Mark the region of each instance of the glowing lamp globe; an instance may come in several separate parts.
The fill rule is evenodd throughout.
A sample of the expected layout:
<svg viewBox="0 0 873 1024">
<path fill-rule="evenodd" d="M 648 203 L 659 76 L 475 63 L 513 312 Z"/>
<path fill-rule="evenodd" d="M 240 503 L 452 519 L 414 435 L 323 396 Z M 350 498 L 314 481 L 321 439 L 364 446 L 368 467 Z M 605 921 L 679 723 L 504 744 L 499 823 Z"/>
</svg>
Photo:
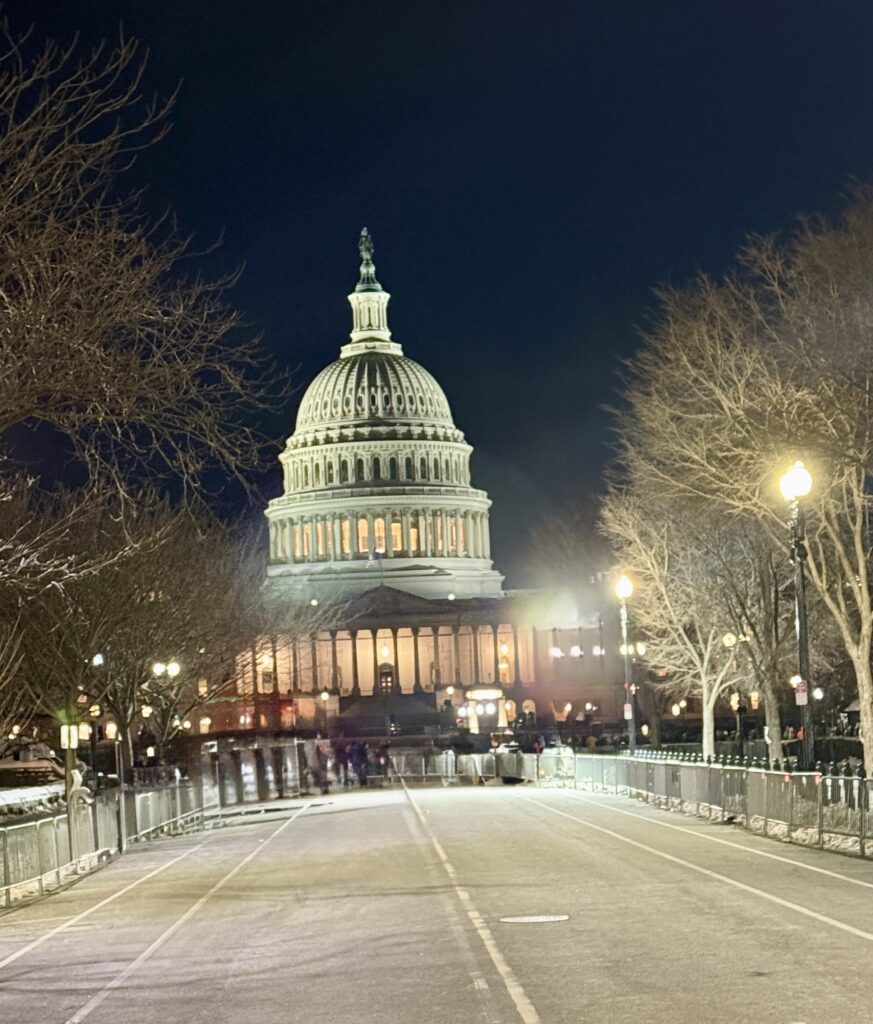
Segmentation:
<svg viewBox="0 0 873 1024">
<path fill-rule="evenodd" d="M 793 502 L 810 494 L 812 487 L 812 477 L 802 461 L 798 460 L 781 476 L 779 484 L 782 495 L 787 501 Z"/>
<path fill-rule="evenodd" d="M 620 601 L 627 601 L 631 596 L 633 592 L 633 583 L 627 575 L 622 575 L 617 582 L 615 586 L 615 592 Z"/>
</svg>

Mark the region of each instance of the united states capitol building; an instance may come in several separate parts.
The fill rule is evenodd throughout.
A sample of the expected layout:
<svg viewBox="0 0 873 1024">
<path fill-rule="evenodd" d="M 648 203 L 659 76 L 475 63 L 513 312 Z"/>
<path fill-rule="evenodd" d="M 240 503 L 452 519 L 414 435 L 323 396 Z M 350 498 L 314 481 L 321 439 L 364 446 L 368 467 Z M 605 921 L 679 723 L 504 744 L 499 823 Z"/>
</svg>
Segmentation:
<svg viewBox="0 0 873 1024">
<path fill-rule="evenodd" d="M 622 699 L 616 608 L 605 598 L 606 586 L 592 578 L 573 593 L 503 590 L 503 577 L 492 560 L 489 519 L 492 501 L 471 479 L 471 446 L 455 423 L 446 394 L 431 374 L 407 355 L 389 328 L 389 295 L 377 278 L 372 240 L 365 228 L 360 236 L 360 277 L 351 295 L 352 331 L 338 358 L 315 376 L 299 404 L 295 428 L 282 453 L 283 493 L 268 504 L 269 550 L 266 589 L 278 623 L 274 636 L 260 638 L 251 657 L 240 663 L 235 693 L 210 704 L 199 731 L 314 729 L 380 735 L 388 731 L 418 732 L 461 725 L 475 734 L 510 724 L 523 713 L 547 722 L 583 719 L 619 722 Z"/>
</svg>

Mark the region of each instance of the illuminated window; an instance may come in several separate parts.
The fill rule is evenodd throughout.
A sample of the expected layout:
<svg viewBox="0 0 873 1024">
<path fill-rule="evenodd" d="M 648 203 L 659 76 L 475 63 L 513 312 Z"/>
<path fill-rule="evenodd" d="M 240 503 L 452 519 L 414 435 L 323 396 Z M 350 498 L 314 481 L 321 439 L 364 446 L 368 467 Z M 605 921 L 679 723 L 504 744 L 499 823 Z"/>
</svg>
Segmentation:
<svg viewBox="0 0 873 1024">
<path fill-rule="evenodd" d="M 358 521 L 358 552 L 364 554 L 369 552 L 368 535 L 368 524 L 366 518 L 360 517 Z"/>
<path fill-rule="evenodd" d="M 351 552 L 350 529 L 350 524 L 348 518 L 343 518 L 341 522 L 341 538 L 342 552 L 347 555 Z"/>
<path fill-rule="evenodd" d="M 325 553 L 325 532 L 324 525 L 320 520 L 316 525 L 317 555 L 321 558 Z"/>
<path fill-rule="evenodd" d="M 419 531 L 417 527 L 411 525 L 410 530 L 410 553 L 416 553 L 420 551 L 419 542 Z"/>
<path fill-rule="evenodd" d="M 510 671 L 509 662 L 504 658 L 498 662 L 499 680 L 502 685 L 510 682 Z"/>
<path fill-rule="evenodd" d="M 443 520 L 441 515 L 438 515 L 434 517 L 435 519 L 435 532 L 436 548 L 438 553 L 444 553 L 443 542 Z"/>
<path fill-rule="evenodd" d="M 452 553 L 457 553 L 457 520 L 453 515 L 450 520 L 450 544 Z"/>
<path fill-rule="evenodd" d="M 378 552 L 384 552 L 386 549 L 385 526 L 385 520 L 381 517 L 377 517 L 374 521 L 374 550 Z"/>
<path fill-rule="evenodd" d="M 311 557 L 312 553 L 312 542 L 310 524 L 307 523 L 303 525 L 303 553 L 305 558 Z"/>
<path fill-rule="evenodd" d="M 208 733 L 210 729 L 212 722 L 211 718 L 208 716 L 204 716 L 199 719 L 199 732 L 202 734 Z"/>
<path fill-rule="evenodd" d="M 197 689 L 198 696 L 204 697 L 208 695 L 208 680 L 204 677 L 198 678 Z"/>
<path fill-rule="evenodd" d="M 260 674 L 260 692 L 266 694 L 272 692 L 275 678 L 273 670 L 263 670 Z"/>
<path fill-rule="evenodd" d="M 391 526 L 392 547 L 394 551 L 398 551 L 402 549 L 403 545 L 402 536 L 402 527 L 401 523 L 392 521 Z"/>
</svg>

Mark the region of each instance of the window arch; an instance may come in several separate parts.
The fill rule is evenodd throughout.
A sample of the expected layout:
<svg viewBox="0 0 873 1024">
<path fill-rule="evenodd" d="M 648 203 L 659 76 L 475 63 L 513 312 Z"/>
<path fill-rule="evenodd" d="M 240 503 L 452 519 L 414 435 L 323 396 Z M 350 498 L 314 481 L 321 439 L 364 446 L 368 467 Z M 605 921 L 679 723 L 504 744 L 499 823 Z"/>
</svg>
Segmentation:
<svg viewBox="0 0 873 1024">
<path fill-rule="evenodd" d="M 339 481 L 341 483 L 348 483 L 349 475 L 348 463 L 346 459 L 342 459 L 340 464 Z"/>
<path fill-rule="evenodd" d="M 362 458 L 358 458 L 356 461 L 356 481 L 362 481 L 365 479 L 365 475 L 364 462 Z"/>
<path fill-rule="evenodd" d="M 444 479 L 451 482 L 452 476 L 450 461 L 447 457 L 444 463 Z"/>
<path fill-rule="evenodd" d="M 427 463 L 425 458 L 421 457 L 420 461 L 419 474 L 419 479 L 423 481 L 427 480 Z"/>
<path fill-rule="evenodd" d="M 300 478 L 299 467 L 296 463 L 293 468 L 293 480 L 294 490 L 299 489 L 300 485 Z"/>
<path fill-rule="evenodd" d="M 361 555 L 369 553 L 368 524 L 366 517 L 358 517 L 357 528 L 358 551 Z"/>
<path fill-rule="evenodd" d="M 309 467 L 305 465 L 303 468 L 303 484 L 304 488 L 309 488 Z"/>
<path fill-rule="evenodd" d="M 334 465 L 332 461 L 328 461 L 326 465 L 326 484 L 333 484 L 335 479 Z"/>
<path fill-rule="evenodd" d="M 433 480 L 440 480 L 440 467 L 438 458 L 434 456 L 433 461 Z"/>
<path fill-rule="evenodd" d="M 413 480 L 413 462 L 412 458 L 407 456 L 404 461 L 404 478 L 408 480 Z"/>
<path fill-rule="evenodd" d="M 388 476 L 389 480 L 398 480 L 398 466 L 397 459 L 392 456 L 389 460 Z"/>
<path fill-rule="evenodd" d="M 314 467 L 314 486 L 321 486 L 321 467 L 320 463 L 316 463 Z"/>
<path fill-rule="evenodd" d="M 379 457 L 375 457 L 373 460 L 372 479 L 377 481 L 381 479 L 381 463 Z"/>
</svg>

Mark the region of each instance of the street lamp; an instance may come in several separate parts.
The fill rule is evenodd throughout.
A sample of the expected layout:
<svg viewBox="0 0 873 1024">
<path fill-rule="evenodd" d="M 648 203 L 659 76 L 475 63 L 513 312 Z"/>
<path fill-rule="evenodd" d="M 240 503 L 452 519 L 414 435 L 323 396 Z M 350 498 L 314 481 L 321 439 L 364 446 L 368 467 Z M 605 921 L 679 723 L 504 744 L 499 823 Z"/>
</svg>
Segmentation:
<svg viewBox="0 0 873 1024">
<path fill-rule="evenodd" d="M 626 696 L 624 707 L 624 716 L 628 724 L 628 746 L 630 754 L 634 752 L 636 744 L 635 727 L 634 690 L 631 682 L 630 651 L 628 644 L 628 619 L 627 602 L 633 592 L 633 584 L 628 576 L 622 574 L 615 586 L 615 591 L 620 603 L 620 616 L 623 650 L 624 674 L 624 685 Z"/>
<path fill-rule="evenodd" d="M 810 494 L 812 487 L 812 477 L 802 461 L 798 460 L 783 474 L 779 482 L 782 495 L 789 504 L 790 548 L 794 571 L 795 607 L 795 626 L 798 644 L 798 657 L 799 679 L 795 689 L 795 702 L 801 709 L 803 736 L 801 751 L 801 769 L 812 770 L 814 763 L 814 743 L 812 711 L 809 703 L 810 671 L 805 572 L 806 551 L 804 514 L 801 500 Z"/>
</svg>

